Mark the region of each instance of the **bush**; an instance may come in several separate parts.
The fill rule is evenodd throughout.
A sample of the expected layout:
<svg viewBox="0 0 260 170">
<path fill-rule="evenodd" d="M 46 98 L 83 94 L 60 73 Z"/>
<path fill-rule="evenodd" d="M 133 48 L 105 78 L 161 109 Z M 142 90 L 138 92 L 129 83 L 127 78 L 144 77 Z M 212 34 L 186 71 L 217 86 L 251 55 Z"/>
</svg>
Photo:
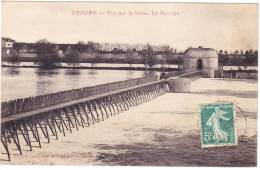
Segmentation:
<svg viewBox="0 0 260 170">
<path fill-rule="evenodd" d="M 36 62 L 34 63 L 38 63 L 40 66 L 49 68 L 50 67 L 54 67 L 56 62 L 59 62 L 60 60 L 58 56 L 57 49 L 55 49 L 53 45 L 51 43 L 44 39 L 45 40 L 41 40 L 37 42 L 36 43 L 36 52 L 37 56 L 36 57 Z"/>
<path fill-rule="evenodd" d="M 13 68 L 14 66 L 14 64 L 19 64 L 20 62 L 19 63 L 19 58 L 18 54 L 16 50 L 12 49 L 10 52 L 9 56 L 7 58 L 7 62 L 12 64 Z"/>
<path fill-rule="evenodd" d="M 79 56 L 79 52 L 77 50 L 73 50 L 70 48 L 66 50 L 65 57 L 64 61 L 73 66 L 74 67 L 79 64 L 80 60 Z"/>
</svg>

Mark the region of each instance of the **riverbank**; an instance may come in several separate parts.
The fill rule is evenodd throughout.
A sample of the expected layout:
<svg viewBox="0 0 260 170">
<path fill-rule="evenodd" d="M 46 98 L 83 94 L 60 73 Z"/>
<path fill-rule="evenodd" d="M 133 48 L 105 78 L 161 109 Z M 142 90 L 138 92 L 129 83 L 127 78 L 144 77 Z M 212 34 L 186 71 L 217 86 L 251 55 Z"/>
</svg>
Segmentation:
<svg viewBox="0 0 260 170">
<path fill-rule="evenodd" d="M 0 161 L 1 164 L 30 164 L 53 165 L 103 165 L 146 166 L 256 166 L 257 126 L 257 80 L 207 79 L 202 78 L 192 82 L 191 87 L 192 93 L 169 93 L 151 101 L 130 109 L 95 125 L 88 128 L 80 128 L 79 131 L 74 130 L 72 134 L 67 134 L 64 138 L 61 133 L 58 140 L 52 140 L 50 144 L 43 144 L 41 148 L 36 148 L 32 151 L 23 151 L 23 156 L 18 155 L 12 155 L 12 162 Z M 200 143 L 200 132 L 198 108 L 200 104 L 211 103 L 219 100 L 233 102 L 242 109 L 247 121 L 246 122 L 242 114 L 238 113 L 237 122 L 238 146 L 202 149 Z"/>
<path fill-rule="evenodd" d="M 51 69 L 53 69 L 57 68 L 57 69 L 61 68 L 72 69 L 96 69 L 117 70 L 134 70 L 145 71 L 146 69 L 145 65 L 143 64 L 135 64 L 115 63 L 79 63 L 74 65 L 67 63 L 56 63 L 56 66 Z M 221 70 L 232 72 L 237 72 L 235 71 L 244 72 L 257 72 L 259 67 L 255 66 L 222 66 Z M 1 67 L 5 67 L 26 68 L 44 68 L 39 65 L 34 63 L 35 62 L 29 62 L 11 63 L 2 61 L 1 65 L 3 66 Z M 161 71 L 164 66 L 164 71 L 176 71 L 180 70 L 183 66 L 182 65 L 170 64 L 166 64 L 163 66 L 161 64 L 156 64 L 151 67 L 152 71 Z M 147 69 L 150 70 L 150 68 Z"/>
<path fill-rule="evenodd" d="M 78 67 L 78 66 L 73 67 L 65 66 L 54 66 L 56 67 L 51 67 L 51 69 L 91 69 L 108 70 L 129 70 L 142 71 L 146 71 L 146 68 L 144 67 L 97 67 L 93 66 L 87 67 L 82 66 Z M 179 71 L 179 69 L 173 68 L 147 68 L 148 71 L 161 71 L 163 70 L 168 72 L 173 71 Z M 19 66 L 5 65 L 0 66 L 2 67 L 6 67 L 23 68 L 43 68 L 45 67 L 37 66 Z M 50 69 L 49 67 L 48 69 Z"/>
</svg>

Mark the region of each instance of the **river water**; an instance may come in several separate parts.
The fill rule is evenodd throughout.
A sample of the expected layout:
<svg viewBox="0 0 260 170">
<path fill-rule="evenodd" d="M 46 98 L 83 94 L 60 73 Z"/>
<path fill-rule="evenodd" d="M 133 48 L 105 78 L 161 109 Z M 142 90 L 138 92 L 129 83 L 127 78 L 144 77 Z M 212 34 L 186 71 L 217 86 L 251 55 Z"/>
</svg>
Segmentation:
<svg viewBox="0 0 260 170">
<path fill-rule="evenodd" d="M 145 76 L 145 71 L 114 70 L 104 70 L 82 69 L 63 69 L 45 70 L 37 68 L 21 68 L 1 67 L 1 101 L 7 101 L 31 96 L 35 96 L 65 90 L 73 89 L 100 84 L 118 81 L 130 79 Z M 154 72 L 151 74 L 158 74 L 158 72 Z"/>
<path fill-rule="evenodd" d="M 9 67 L 1 67 L 1 101 L 7 101 L 16 99 L 21 98 L 25 98 L 31 96 L 35 96 L 58 91 L 73 89 L 100 84 L 118 81 L 135 78 L 141 77 L 145 75 L 145 71 L 123 70 L 108 70 L 80 69 L 63 69 L 45 70 L 37 68 L 31 68 L 17 67 L 13 68 Z M 77 66 L 82 67 L 125 67 L 129 68 L 129 64 L 108 64 L 101 63 L 93 65 L 89 63 L 82 63 Z M 32 62 L 22 62 L 18 64 L 16 62 L 15 66 L 38 66 Z M 239 68 L 236 66 L 224 66 L 223 70 L 236 70 Z M 132 67 L 144 67 L 144 64 L 133 64 Z M 178 65 L 166 65 L 167 68 L 178 68 Z M 247 67 L 247 69 L 257 70 L 257 66 L 253 67 Z M 2 64 L 6 65 L 10 65 L 10 63 L 2 62 Z M 68 64 L 62 63 L 61 66 L 69 66 Z M 155 65 L 154 67 L 160 68 L 162 65 Z M 159 75 L 159 72 L 155 72 L 151 73 Z"/>
</svg>

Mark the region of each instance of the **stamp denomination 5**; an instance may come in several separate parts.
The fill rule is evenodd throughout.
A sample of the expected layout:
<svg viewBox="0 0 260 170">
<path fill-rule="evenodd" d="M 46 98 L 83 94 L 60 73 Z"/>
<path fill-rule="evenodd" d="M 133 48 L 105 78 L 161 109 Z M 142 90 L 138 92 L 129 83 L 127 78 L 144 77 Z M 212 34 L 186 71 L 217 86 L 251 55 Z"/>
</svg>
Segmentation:
<svg viewBox="0 0 260 170">
<path fill-rule="evenodd" d="M 202 147 L 224 146 L 236 145 L 237 143 L 237 139 L 235 127 L 235 105 L 231 103 L 226 104 L 222 103 L 213 103 L 215 104 L 203 105 L 202 104 L 200 114 L 201 126 L 201 139 Z"/>
</svg>

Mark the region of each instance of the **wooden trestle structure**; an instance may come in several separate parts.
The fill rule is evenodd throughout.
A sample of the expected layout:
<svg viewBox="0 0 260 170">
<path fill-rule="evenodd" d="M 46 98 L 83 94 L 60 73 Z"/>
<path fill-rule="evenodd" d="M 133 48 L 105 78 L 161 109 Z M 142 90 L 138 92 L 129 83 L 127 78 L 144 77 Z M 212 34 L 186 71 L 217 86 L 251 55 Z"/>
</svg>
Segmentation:
<svg viewBox="0 0 260 170">
<path fill-rule="evenodd" d="M 95 86 L 61 92 L 15 100 L 1 103 L 1 132 L 2 154 L 6 154 L 6 160 L 11 160 L 12 152 L 19 152 L 20 155 L 23 155 L 23 151 L 27 150 L 32 151 L 34 147 L 41 148 L 42 143 L 50 143 L 53 139 L 59 140 L 60 135 L 64 136 L 68 133 L 71 133 L 81 127 L 87 127 L 104 120 L 130 108 L 148 101 L 161 95 L 165 94 L 167 90 L 167 86 L 165 86 L 166 80 L 158 80 L 157 76 L 145 77 Z"/>
</svg>

